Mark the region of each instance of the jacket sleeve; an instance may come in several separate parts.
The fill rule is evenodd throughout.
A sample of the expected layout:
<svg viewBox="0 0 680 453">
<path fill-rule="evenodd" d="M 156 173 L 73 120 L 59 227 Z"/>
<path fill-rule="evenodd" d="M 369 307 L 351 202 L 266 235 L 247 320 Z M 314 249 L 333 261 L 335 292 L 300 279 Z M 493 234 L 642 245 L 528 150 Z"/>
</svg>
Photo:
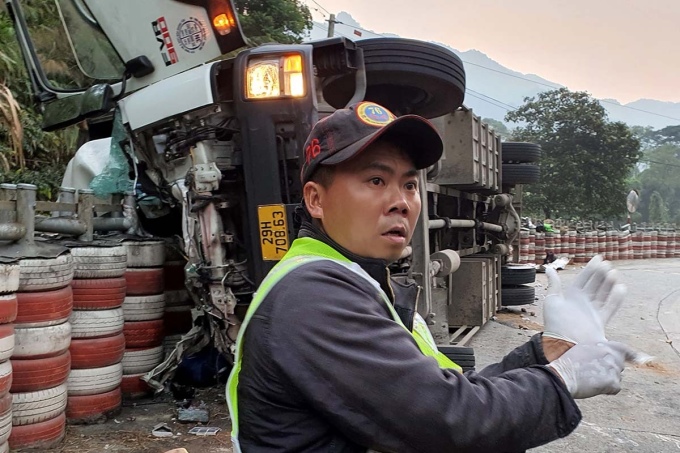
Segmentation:
<svg viewBox="0 0 680 453">
<path fill-rule="evenodd" d="M 503 358 L 501 362 L 489 365 L 477 373 L 488 378 L 496 376 L 508 371 L 521 368 L 526 368 L 535 365 L 547 365 L 548 361 L 543 353 L 542 342 L 542 334 L 537 334 L 531 337 L 530 341 L 516 348 Z"/>
<path fill-rule="evenodd" d="M 390 318 L 375 288 L 337 264 L 329 262 L 304 266 L 292 272 L 275 287 L 275 297 L 270 339 L 274 360 L 293 391 L 301 395 L 310 406 L 346 437 L 371 449 L 387 452 L 519 452 L 565 436 L 575 428 L 580 420 L 580 411 L 562 383 L 552 372 L 540 365 L 506 371 L 493 376 L 473 373 L 467 376 L 448 370 L 440 370 L 435 360 L 421 354 L 410 334 Z"/>
</svg>

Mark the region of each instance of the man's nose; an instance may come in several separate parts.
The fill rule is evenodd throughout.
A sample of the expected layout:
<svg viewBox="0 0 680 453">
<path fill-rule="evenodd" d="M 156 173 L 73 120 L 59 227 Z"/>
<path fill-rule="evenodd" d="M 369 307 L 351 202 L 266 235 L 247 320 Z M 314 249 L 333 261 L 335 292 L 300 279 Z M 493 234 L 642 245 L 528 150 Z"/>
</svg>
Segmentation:
<svg viewBox="0 0 680 453">
<path fill-rule="evenodd" d="M 393 190 L 392 193 L 392 198 L 390 201 L 390 206 L 389 213 L 397 212 L 403 215 L 408 214 L 411 208 L 407 195 L 405 191 L 399 190 Z"/>
</svg>

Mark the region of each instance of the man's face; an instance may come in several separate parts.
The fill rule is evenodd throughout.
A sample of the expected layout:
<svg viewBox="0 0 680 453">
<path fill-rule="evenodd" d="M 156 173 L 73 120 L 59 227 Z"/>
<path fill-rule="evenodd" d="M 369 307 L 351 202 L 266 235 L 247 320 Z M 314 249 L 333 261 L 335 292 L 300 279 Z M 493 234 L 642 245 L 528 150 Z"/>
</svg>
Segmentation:
<svg viewBox="0 0 680 453">
<path fill-rule="evenodd" d="M 378 141 L 351 159 L 335 166 L 332 181 L 326 188 L 312 181 L 313 189 L 305 189 L 305 201 L 312 216 L 320 220 L 326 233 L 339 244 L 350 251 L 363 257 L 384 259 L 390 262 L 397 260 L 405 247 L 410 242 L 421 208 L 418 173 L 408 156 L 390 143 Z"/>
</svg>

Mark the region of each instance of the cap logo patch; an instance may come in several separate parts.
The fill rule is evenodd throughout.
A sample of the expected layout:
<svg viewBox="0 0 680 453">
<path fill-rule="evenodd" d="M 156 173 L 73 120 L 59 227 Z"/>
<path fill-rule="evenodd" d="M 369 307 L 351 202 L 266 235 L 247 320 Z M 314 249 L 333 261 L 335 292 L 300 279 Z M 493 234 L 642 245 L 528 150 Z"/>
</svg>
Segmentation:
<svg viewBox="0 0 680 453">
<path fill-rule="evenodd" d="M 310 164 L 311 160 L 315 158 L 320 154 L 321 150 L 319 140 L 315 138 L 311 142 L 306 148 L 305 152 L 306 164 Z"/>
<path fill-rule="evenodd" d="M 359 105 L 356 110 L 356 113 L 359 119 L 366 124 L 373 126 L 381 127 L 394 121 L 396 118 L 391 112 L 383 107 L 376 104 L 367 102 Z"/>
</svg>

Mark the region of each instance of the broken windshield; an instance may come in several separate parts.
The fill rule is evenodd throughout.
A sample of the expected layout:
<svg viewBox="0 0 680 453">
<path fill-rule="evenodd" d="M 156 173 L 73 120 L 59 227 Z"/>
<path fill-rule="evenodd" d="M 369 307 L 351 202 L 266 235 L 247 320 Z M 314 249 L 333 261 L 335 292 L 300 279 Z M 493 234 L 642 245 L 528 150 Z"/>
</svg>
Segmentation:
<svg viewBox="0 0 680 453">
<path fill-rule="evenodd" d="M 121 79 L 124 71 L 124 63 L 82 0 L 22 0 L 22 9 L 33 46 L 49 87 L 55 90 L 80 90 L 101 82 L 113 82 Z"/>
</svg>

